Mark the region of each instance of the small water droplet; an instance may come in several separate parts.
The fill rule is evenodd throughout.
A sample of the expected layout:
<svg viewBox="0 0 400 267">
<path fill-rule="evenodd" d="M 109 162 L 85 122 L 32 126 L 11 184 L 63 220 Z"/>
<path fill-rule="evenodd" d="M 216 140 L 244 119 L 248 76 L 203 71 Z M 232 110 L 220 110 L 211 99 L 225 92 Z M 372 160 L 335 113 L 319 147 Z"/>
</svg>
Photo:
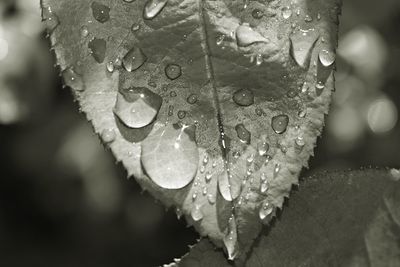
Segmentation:
<svg viewBox="0 0 400 267">
<path fill-rule="evenodd" d="M 194 192 L 192 195 L 192 199 L 194 202 L 197 198 L 197 192 Z"/>
<path fill-rule="evenodd" d="M 248 89 L 241 89 L 237 91 L 236 91 L 233 96 L 233 101 L 237 104 L 241 106 L 249 106 L 253 104 L 254 102 L 254 95 L 252 91 Z"/>
<path fill-rule="evenodd" d="M 239 26 L 236 30 L 236 35 L 237 45 L 243 47 L 245 47 L 256 43 L 263 42 L 268 42 L 268 40 L 259 33 L 255 31 L 247 24 L 244 24 Z"/>
<path fill-rule="evenodd" d="M 263 11 L 259 9 L 254 9 L 252 12 L 252 17 L 256 19 L 261 19 L 264 15 Z"/>
<path fill-rule="evenodd" d="M 122 63 L 125 69 L 129 72 L 131 72 L 138 69 L 139 68 L 144 64 L 147 59 L 146 55 L 145 55 L 141 49 L 137 47 L 133 47 L 124 57 L 122 61 Z"/>
<path fill-rule="evenodd" d="M 194 205 L 194 206 L 191 211 L 191 216 L 193 220 L 197 222 L 197 221 L 201 221 L 199 220 L 203 219 L 203 215 L 204 216 L 202 211 L 201 210 L 201 206 L 197 205 Z"/>
<path fill-rule="evenodd" d="M 165 73 L 168 78 L 172 80 L 174 80 L 180 77 L 182 73 L 181 71 L 181 67 L 179 65 L 175 64 L 168 64 L 165 68 Z"/>
<path fill-rule="evenodd" d="M 258 152 L 260 156 L 265 156 L 269 149 L 269 144 L 266 142 L 262 141 L 258 143 L 257 148 Z"/>
<path fill-rule="evenodd" d="M 114 68 L 114 63 L 112 61 L 108 61 L 110 62 L 107 62 L 106 67 L 107 71 L 111 73 L 114 72 L 115 66 Z"/>
<path fill-rule="evenodd" d="M 132 23 L 131 30 L 133 32 L 135 32 L 139 30 L 140 28 L 140 24 L 136 23 L 134 23 L 133 25 Z"/>
<path fill-rule="evenodd" d="M 207 165 L 209 161 L 209 157 L 207 153 L 204 155 L 203 162 L 204 163 L 202 164 Z"/>
<path fill-rule="evenodd" d="M 168 108 L 168 116 L 173 116 L 174 110 L 174 106 L 172 105 L 171 104 Z"/>
<path fill-rule="evenodd" d="M 298 136 L 295 140 L 296 145 L 300 147 L 303 147 L 305 144 L 304 138 L 302 136 Z"/>
<path fill-rule="evenodd" d="M 230 219 L 229 218 L 227 232 L 223 239 L 224 244 L 228 253 L 228 256 L 229 260 L 232 260 L 237 256 L 238 252 L 237 232 L 237 228 L 235 219 L 233 215 Z"/>
<path fill-rule="evenodd" d="M 114 141 L 116 137 L 116 134 L 114 130 L 112 129 L 106 129 L 102 131 L 101 136 L 104 142 L 106 143 L 110 143 Z"/>
<path fill-rule="evenodd" d="M 283 115 L 274 116 L 271 121 L 271 125 L 274 132 L 278 134 L 283 134 L 286 130 L 289 122 L 289 118 L 287 115 L 281 114 Z"/>
<path fill-rule="evenodd" d="M 243 124 L 239 124 L 235 126 L 235 128 L 237 135 L 241 142 L 248 144 L 250 144 L 251 140 L 251 133 L 247 130 Z"/>
<path fill-rule="evenodd" d="M 299 111 L 298 115 L 300 118 L 304 118 L 307 114 L 307 109 L 303 109 Z"/>
<path fill-rule="evenodd" d="M 102 39 L 94 38 L 88 44 L 88 48 L 89 48 L 92 55 L 96 62 L 101 63 L 103 62 L 105 58 L 106 48 L 106 41 Z"/>
<path fill-rule="evenodd" d="M 313 19 L 310 15 L 306 15 L 304 20 L 307 22 L 312 22 L 313 20 Z"/>
<path fill-rule="evenodd" d="M 81 37 L 87 37 L 89 35 L 89 31 L 87 27 L 88 26 L 83 25 L 80 29 L 80 33 Z"/>
<path fill-rule="evenodd" d="M 274 177 L 276 177 L 280 171 L 281 170 L 281 166 L 278 162 L 276 165 L 275 163 L 274 173 Z"/>
<path fill-rule="evenodd" d="M 268 202 L 264 202 L 261 206 L 259 212 L 259 216 L 260 220 L 264 220 L 265 219 L 271 214 L 272 214 L 273 210 L 273 208 Z"/>
<path fill-rule="evenodd" d="M 290 18 L 292 14 L 292 9 L 291 11 L 290 7 L 283 7 L 281 11 L 282 12 L 282 16 L 285 20 L 286 19 Z"/>
<path fill-rule="evenodd" d="M 208 190 L 206 186 L 203 186 L 202 194 L 205 196 L 206 194 L 207 196 L 207 192 Z"/>
<path fill-rule="evenodd" d="M 110 13 L 110 9 L 109 7 L 95 1 L 91 4 L 92 12 L 93 16 L 98 22 L 103 23 L 107 22 L 110 18 L 109 11 Z"/>
<path fill-rule="evenodd" d="M 214 195 L 210 193 L 210 194 L 207 195 L 207 199 L 208 201 L 211 205 L 215 204 L 216 200 L 216 199 L 215 195 Z"/>
<path fill-rule="evenodd" d="M 186 116 L 186 111 L 180 110 L 179 110 L 177 114 L 178 118 L 180 119 L 184 119 Z"/>
<path fill-rule="evenodd" d="M 125 89 L 121 89 L 118 94 L 116 103 L 114 108 L 114 112 L 117 117 L 127 126 L 131 128 L 141 128 L 146 126 L 150 124 L 156 117 L 158 113 L 162 103 L 162 99 L 159 95 L 154 93 L 150 90 L 144 87 L 133 87 Z"/>
<path fill-rule="evenodd" d="M 256 57 L 256 65 L 259 66 L 263 63 L 263 56 L 261 54 L 257 54 Z"/>
<path fill-rule="evenodd" d="M 211 181 L 212 175 L 213 174 L 209 171 L 208 171 L 205 176 L 206 181 L 207 183 Z"/>
<path fill-rule="evenodd" d="M 59 19 L 57 15 L 53 12 L 50 6 L 49 6 L 42 8 L 42 17 L 45 22 L 46 22 L 46 26 L 48 30 L 49 33 L 53 32 L 55 28 L 59 25 Z"/>
<path fill-rule="evenodd" d="M 254 160 L 255 155 L 254 154 L 250 154 L 252 155 L 249 155 L 247 159 L 246 159 L 248 163 L 252 163 Z"/>
<path fill-rule="evenodd" d="M 188 96 L 187 101 L 189 104 L 195 104 L 198 100 L 198 96 L 196 94 L 192 94 Z"/>
<path fill-rule="evenodd" d="M 63 80 L 64 78 L 64 83 L 71 88 L 75 89 L 73 90 L 81 91 L 85 90 L 85 86 L 84 84 L 81 76 L 75 72 L 73 67 L 69 67 L 62 72 Z"/>
<path fill-rule="evenodd" d="M 144 9 L 143 14 L 144 19 L 152 19 L 156 17 L 161 11 L 165 6 L 167 4 L 168 0 L 148 0 L 145 5 Z"/>
<path fill-rule="evenodd" d="M 177 95 L 177 93 L 175 91 L 171 91 L 170 93 L 170 97 L 176 97 Z"/>
<path fill-rule="evenodd" d="M 219 35 L 216 39 L 216 44 L 219 46 L 222 44 L 225 38 L 225 35 Z"/>
<path fill-rule="evenodd" d="M 234 151 L 232 154 L 235 159 L 238 159 L 240 156 L 241 155 L 239 151 Z"/>
</svg>

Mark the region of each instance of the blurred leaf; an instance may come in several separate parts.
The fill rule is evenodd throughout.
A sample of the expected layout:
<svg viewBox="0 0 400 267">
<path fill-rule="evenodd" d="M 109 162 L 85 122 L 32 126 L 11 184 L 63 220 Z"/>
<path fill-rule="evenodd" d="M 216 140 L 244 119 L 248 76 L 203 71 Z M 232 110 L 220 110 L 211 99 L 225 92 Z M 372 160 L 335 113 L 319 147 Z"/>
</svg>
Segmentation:
<svg viewBox="0 0 400 267">
<path fill-rule="evenodd" d="M 287 206 L 271 227 L 257 241 L 252 252 L 249 256 L 246 265 L 251 267 L 268 266 L 400 266 L 400 184 L 398 180 L 398 171 L 394 170 L 390 174 L 388 171 L 367 169 L 359 171 L 328 173 L 320 173 L 305 180 L 301 185 L 301 190 L 293 193 Z M 179 267 L 194 266 L 230 266 L 225 260 L 223 253 L 216 251 L 207 240 L 203 240 L 196 246 L 179 263 Z"/>
<path fill-rule="evenodd" d="M 155 0 L 143 1 L 121 1 L 111 4 L 107 1 L 78 1 L 42 0 L 43 18 L 47 24 L 52 44 L 66 84 L 70 86 L 95 129 L 110 146 L 116 157 L 139 182 L 146 189 L 168 206 L 177 206 L 203 236 L 209 236 L 219 247 L 224 243 L 230 259 L 247 250 L 261 230 L 262 224 L 271 220 L 294 184 L 298 183 L 298 174 L 307 163 L 323 126 L 333 87 L 332 70 L 334 66 L 337 29 L 338 1 L 289 1 L 247 2 Z"/>
</svg>

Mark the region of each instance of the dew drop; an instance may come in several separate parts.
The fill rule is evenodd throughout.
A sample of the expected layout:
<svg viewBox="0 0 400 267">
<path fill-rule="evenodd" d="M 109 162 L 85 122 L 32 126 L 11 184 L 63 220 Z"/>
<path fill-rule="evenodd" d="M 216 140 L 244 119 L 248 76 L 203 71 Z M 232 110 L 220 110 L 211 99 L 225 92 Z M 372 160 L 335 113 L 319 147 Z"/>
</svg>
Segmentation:
<svg viewBox="0 0 400 267">
<path fill-rule="evenodd" d="M 192 201 L 195 201 L 197 198 L 197 192 L 194 192 L 192 195 Z M 194 184 L 197 186 L 197 183 Z"/>
<path fill-rule="evenodd" d="M 322 84 L 324 85 L 326 81 L 330 75 L 332 71 L 335 61 L 336 58 L 335 53 L 329 50 L 321 50 L 319 53 L 318 57 L 317 78 L 317 83 Z"/>
<path fill-rule="evenodd" d="M 85 86 L 84 84 L 81 76 L 75 72 L 73 67 L 69 67 L 62 72 L 62 74 L 65 84 L 71 88 L 75 89 L 73 90 L 81 91 L 85 90 Z"/>
<path fill-rule="evenodd" d="M 239 26 L 236 30 L 236 35 L 237 45 L 243 47 L 245 47 L 256 43 L 263 42 L 268 42 L 268 40 L 259 33 L 255 31 L 247 24 L 244 24 Z"/>
<path fill-rule="evenodd" d="M 184 187 L 190 183 L 194 178 L 197 172 L 199 157 L 198 148 L 195 142 L 195 126 L 188 126 L 186 125 L 180 126 L 176 124 L 169 124 L 161 128 L 152 135 L 148 136 L 142 143 L 141 148 L 141 160 L 144 171 L 148 174 L 152 181 L 162 188 L 171 189 L 179 189 Z M 174 160 L 169 160 L 173 154 Z"/>
<path fill-rule="evenodd" d="M 216 200 L 216 199 L 215 195 L 210 193 L 210 194 L 207 195 L 207 199 L 208 201 L 211 205 L 215 204 Z"/>
<path fill-rule="evenodd" d="M 250 144 L 251 140 L 251 133 L 247 130 L 243 124 L 239 124 L 235 126 L 235 128 L 237 135 L 241 142 L 248 144 Z"/>
<path fill-rule="evenodd" d="M 89 35 L 89 31 L 87 27 L 87 25 L 86 27 L 85 25 L 80 28 L 80 33 L 81 37 L 87 37 Z"/>
<path fill-rule="evenodd" d="M 305 144 L 304 138 L 302 136 L 298 136 L 295 140 L 296 145 L 300 147 L 303 147 Z"/>
<path fill-rule="evenodd" d="M 131 72 L 138 69 L 139 68 L 144 64 L 147 59 L 146 55 L 143 52 L 140 48 L 134 47 L 123 57 L 122 63 L 125 69 L 129 72 Z"/>
<path fill-rule="evenodd" d="M 168 116 L 173 116 L 174 110 L 174 106 L 172 105 L 171 104 L 168 108 Z"/>
<path fill-rule="evenodd" d="M 114 72 L 115 66 L 114 68 L 114 63 L 112 61 L 108 61 L 110 62 L 107 62 L 106 67 L 107 71 L 111 73 Z"/>
<path fill-rule="evenodd" d="M 145 5 L 144 9 L 143 14 L 144 19 L 152 19 L 156 17 L 161 11 L 165 6 L 167 4 L 168 0 L 148 0 Z"/>
<path fill-rule="evenodd" d="M 256 57 L 256 65 L 259 66 L 263 63 L 263 56 L 261 54 L 257 54 Z"/>
<path fill-rule="evenodd" d="M 45 6 L 42 10 L 42 17 L 45 22 L 46 22 L 46 26 L 48 30 L 49 34 L 50 33 L 59 25 L 59 20 L 58 16 L 54 13 L 53 12 L 50 6 L 46 7 Z"/>
<path fill-rule="evenodd" d="M 112 129 L 106 129 L 102 131 L 101 136 L 104 142 L 106 143 L 110 143 L 114 141 L 116 137 L 116 134 L 114 130 Z"/>
<path fill-rule="evenodd" d="M 264 15 L 263 11 L 262 11 L 259 9 L 254 9 L 252 12 L 252 17 L 256 19 L 261 19 Z"/>
<path fill-rule="evenodd" d="M 180 77 L 182 73 L 181 71 L 181 67 L 179 65 L 175 64 L 168 64 L 165 68 L 165 73 L 167 77 L 171 80 L 174 80 Z"/>
<path fill-rule="evenodd" d="M 291 44 L 290 51 L 291 55 L 298 65 L 303 68 L 307 68 L 309 65 L 313 48 L 318 38 L 318 34 L 313 28 L 308 30 L 302 30 L 296 31 L 292 34 L 290 38 Z"/>
<path fill-rule="evenodd" d="M 140 25 L 136 23 L 134 23 L 133 25 L 132 23 L 131 30 L 133 32 L 135 32 L 139 30 L 140 29 Z"/>
<path fill-rule="evenodd" d="M 267 182 L 262 182 L 260 185 L 260 192 L 263 193 L 264 193 L 268 190 L 269 186 Z"/>
<path fill-rule="evenodd" d="M 237 228 L 235 219 L 233 215 L 229 218 L 227 232 L 223 239 L 224 244 L 227 251 L 229 260 L 232 260 L 237 256 L 238 252 L 237 232 Z"/>
<path fill-rule="evenodd" d="M 180 119 L 184 119 L 186 116 L 186 111 L 180 110 L 179 110 L 177 114 L 178 118 Z"/>
<path fill-rule="evenodd" d="M 110 9 L 109 7 L 94 1 L 91 6 L 93 16 L 98 22 L 103 23 L 107 22 L 110 18 L 109 11 L 110 13 Z"/>
<path fill-rule="evenodd" d="M 205 167 L 203 164 L 200 168 L 200 173 L 204 173 L 205 171 Z"/>
<path fill-rule="evenodd" d="M 274 132 L 278 134 L 283 134 L 286 130 L 289 122 L 289 118 L 287 115 L 281 114 L 283 115 L 274 116 L 271 121 L 271 125 Z"/>
<path fill-rule="evenodd" d="M 207 183 L 211 181 L 212 175 L 212 173 L 211 172 L 207 172 L 205 176 L 206 181 Z"/>
<path fill-rule="evenodd" d="M 191 216 L 193 220 L 197 222 L 197 221 L 201 221 L 199 220 L 203 219 L 203 215 L 204 217 L 202 210 L 201 211 L 201 206 L 197 205 L 194 205 L 194 206 L 191 211 Z"/>
<path fill-rule="evenodd" d="M 90 50 L 91 54 L 95 60 L 96 62 L 101 63 L 103 62 L 105 58 L 106 48 L 106 41 L 102 39 L 94 38 L 88 43 L 88 47 Z"/>
<path fill-rule="evenodd" d="M 312 22 L 313 20 L 313 19 L 310 15 L 306 15 L 304 20 L 307 22 Z"/>
<path fill-rule="evenodd" d="M 225 38 L 225 35 L 221 35 L 217 37 L 216 40 L 216 44 L 219 46 L 222 44 Z"/>
<path fill-rule="evenodd" d="M 208 191 L 206 186 L 204 186 L 202 192 L 202 193 L 204 196 L 207 195 L 207 191 Z"/>
<path fill-rule="evenodd" d="M 251 164 L 254 160 L 254 156 L 255 158 L 254 154 L 250 154 L 252 155 L 249 155 L 247 159 L 246 159 L 249 164 Z"/>
<path fill-rule="evenodd" d="M 283 7 L 281 11 L 282 15 L 283 18 L 286 19 L 290 18 L 292 14 L 292 9 L 291 11 L 290 7 Z"/>
<path fill-rule="evenodd" d="M 196 94 L 192 94 L 188 96 L 187 101 L 189 104 L 195 104 L 198 100 L 198 96 Z"/>
<path fill-rule="evenodd" d="M 259 216 L 260 220 L 264 220 L 265 219 L 270 215 L 271 215 L 273 211 L 273 207 L 267 202 L 264 202 L 261 206 L 259 212 Z"/>
<path fill-rule="evenodd" d="M 259 142 L 257 146 L 257 150 L 260 156 L 265 156 L 269 149 L 269 144 L 266 142 L 262 142 L 264 141 L 260 142 Z"/>
<path fill-rule="evenodd" d="M 209 161 L 209 157 L 208 154 L 205 154 L 203 160 L 203 164 L 206 165 L 207 165 Z"/>
<path fill-rule="evenodd" d="M 237 105 L 244 106 L 249 106 L 253 104 L 254 102 L 254 95 L 252 91 L 248 89 L 241 89 L 237 91 L 236 91 L 233 96 L 233 100 Z"/>
<path fill-rule="evenodd" d="M 274 172 L 274 177 L 276 177 L 280 171 L 281 167 L 281 166 L 278 162 L 276 165 L 275 163 Z"/>
<path fill-rule="evenodd" d="M 127 126 L 131 128 L 141 128 L 146 126 L 150 124 L 156 117 L 158 113 L 162 103 L 162 99 L 159 95 L 154 93 L 150 90 L 144 87 L 130 87 L 132 88 L 123 89 L 119 92 L 117 96 L 117 100 L 114 108 L 114 112 L 117 117 Z"/>
</svg>

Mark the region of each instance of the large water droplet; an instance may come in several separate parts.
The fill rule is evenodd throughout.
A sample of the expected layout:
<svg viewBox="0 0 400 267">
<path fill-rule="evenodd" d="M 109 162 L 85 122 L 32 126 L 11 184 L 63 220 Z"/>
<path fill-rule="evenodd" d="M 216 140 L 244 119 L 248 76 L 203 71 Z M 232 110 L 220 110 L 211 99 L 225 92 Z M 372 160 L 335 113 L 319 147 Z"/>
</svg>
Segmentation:
<svg viewBox="0 0 400 267">
<path fill-rule="evenodd" d="M 268 42 L 268 40 L 259 33 L 255 31 L 247 24 L 244 24 L 239 26 L 236 30 L 236 37 L 238 46 L 240 46 L 245 47 L 255 43 L 264 42 Z"/>
<path fill-rule="evenodd" d="M 143 13 L 143 17 L 146 19 L 152 19 L 158 15 L 165 6 L 167 4 L 168 0 L 148 0 L 145 5 Z"/>
<path fill-rule="evenodd" d="M 261 206 L 259 212 L 259 216 L 260 220 L 264 220 L 265 219 L 270 215 L 271 215 L 273 211 L 273 207 L 268 202 L 264 202 Z"/>
<path fill-rule="evenodd" d="M 85 88 L 82 78 L 79 74 L 76 73 L 72 67 L 69 67 L 62 72 L 63 80 L 64 78 L 64 83 L 71 88 L 78 91 L 83 91 Z"/>
<path fill-rule="evenodd" d="M 163 188 L 170 189 L 177 189 L 182 188 L 189 184 L 194 178 L 197 172 L 199 157 L 198 148 L 195 142 L 195 126 L 183 126 L 168 124 L 163 128 L 159 129 L 156 133 L 146 138 L 142 143 L 141 158 L 142 166 L 154 183 Z M 171 155 L 175 158 L 171 161 Z"/>
<path fill-rule="evenodd" d="M 132 88 L 123 89 L 118 93 L 117 100 L 115 105 L 114 112 L 123 123 L 127 126 L 131 128 L 141 128 L 146 126 L 150 124 L 156 117 L 158 113 L 162 103 L 162 99 L 159 95 L 154 93 L 148 89 L 144 87 L 130 87 Z"/>
<path fill-rule="evenodd" d="M 317 83 L 319 84 L 323 84 L 323 86 L 331 73 L 334 65 L 335 59 L 336 58 L 335 53 L 329 50 L 321 50 L 319 53 L 318 57 L 317 78 Z"/>
<path fill-rule="evenodd" d="M 283 115 L 279 115 L 272 118 L 271 123 L 272 128 L 277 134 L 281 134 L 285 132 L 287 128 L 289 120 L 289 118 L 287 115 L 281 114 Z"/>
<path fill-rule="evenodd" d="M 103 62 L 105 58 L 106 48 L 106 41 L 102 39 L 94 38 L 89 42 L 88 46 L 94 59 L 97 61 L 95 62 L 101 63 Z"/>
<path fill-rule="evenodd" d="M 125 69 L 130 72 L 136 70 L 144 64 L 147 59 L 146 55 L 145 55 L 141 49 L 137 47 L 133 47 L 124 57 L 122 62 Z"/>
<path fill-rule="evenodd" d="M 101 23 L 103 23 L 109 20 L 110 18 L 109 14 L 110 10 L 110 8 L 109 7 L 94 1 L 91 6 L 92 10 L 93 17 L 98 21 Z"/>
<path fill-rule="evenodd" d="M 175 64 L 168 64 L 165 68 L 165 73 L 168 78 L 172 80 L 174 80 L 180 77 L 182 73 L 181 71 L 181 67 L 179 65 Z"/>
<path fill-rule="evenodd" d="M 234 260 L 238 253 L 237 227 L 236 224 L 235 217 L 232 215 L 229 219 L 228 223 L 227 232 L 223 239 L 224 244 L 228 253 L 228 256 L 229 260 Z"/>
<path fill-rule="evenodd" d="M 290 51 L 293 58 L 299 66 L 306 69 L 309 65 L 313 48 L 318 38 L 318 33 L 313 29 L 308 30 L 302 30 L 296 31 L 292 34 L 290 38 L 291 42 L 291 46 Z"/>
<path fill-rule="evenodd" d="M 235 126 L 235 128 L 237 135 L 241 142 L 248 144 L 250 144 L 251 140 L 251 133 L 247 130 L 243 124 L 239 124 Z"/>
<path fill-rule="evenodd" d="M 202 210 L 201 211 L 201 206 L 197 205 L 194 205 L 191 211 L 191 216 L 193 220 L 197 222 L 198 221 L 200 221 L 203 217 L 204 216 Z"/>
<path fill-rule="evenodd" d="M 249 106 L 253 104 L 254 102 L 254 95 L 252 91 L 248 89 L 243 89 L 236 91 L 233 96 L 233 101 L 237 104 L 241 106 Z"/>
</svg>

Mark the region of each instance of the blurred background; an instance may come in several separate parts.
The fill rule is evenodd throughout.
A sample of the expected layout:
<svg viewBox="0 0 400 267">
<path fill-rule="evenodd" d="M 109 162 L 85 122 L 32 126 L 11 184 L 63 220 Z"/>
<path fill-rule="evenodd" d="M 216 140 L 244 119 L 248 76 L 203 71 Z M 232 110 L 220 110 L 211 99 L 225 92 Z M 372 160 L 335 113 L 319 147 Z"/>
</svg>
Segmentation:
<svg viewBox="0 0 400 267">
<path fill-rule="evenodd" d="M 126 180 L 126 173 L 120 164 L 116 164 L 110 152 L 103 147 L 82 114 L 78 113 L 78 107 L 68 89 L 63 89 L 60 77 L 54 67 L 54 59 L 40 21 L 39 0 L 0 0 L 0 253 L 0 266 L 155 266 L 170 262 L 186 253 L 189 245 L 195 243 L 199 235 L 191 228 L 187 228 L 185 222 L 177 219 L 173 211 L 165 212 L 164 208 L 141 190 L 134 180 Z M 322 169 L 336 170 L 374 166 L 400 168 L 400 124 L 398 120 L 400 104 L 400 0 L 343 0 L 338 57 L 337 85 L 331 112 L 327 119 L 324 133 L 315 152 L 316 157 L 311 159 L 310 170 L 302 172 L 304 177 Z"/>
</svg>

